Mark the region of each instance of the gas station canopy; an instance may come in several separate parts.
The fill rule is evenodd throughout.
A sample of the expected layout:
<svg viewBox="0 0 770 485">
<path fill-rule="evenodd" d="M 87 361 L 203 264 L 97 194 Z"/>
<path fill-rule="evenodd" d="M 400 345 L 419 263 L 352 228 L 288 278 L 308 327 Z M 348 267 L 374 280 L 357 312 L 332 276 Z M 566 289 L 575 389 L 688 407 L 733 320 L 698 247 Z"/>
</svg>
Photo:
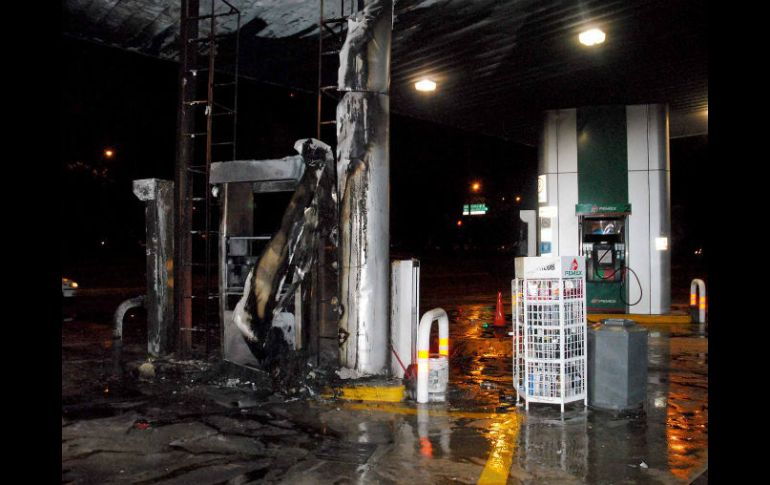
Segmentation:
<svg viewBox="0 0 770 485">
<path fill-rule="evenodd" d="M 669 103 L 671 138 L 708 133 L 708 63 L 706 3 L 702 1 L 636 0 L 474 0 L 396 1 L 392 51 L 391 106 L 394 113 L 536 145 L 544 110 L 592 105 Z M 247 78 L 315 93 L 317 76 L 319 0 L 264 1 L 228 0 L 241 11 L 239 72 Z M 63 0 L 62 27 L 64 35 L 177 61 L 180 0 Z M 606 33 L 605 42 L 588 48 L 578 42 L 578 34 L 594 26 Z M 324 17 L 340 17 L 340 1 L 325 0 Z M 419 92 L 413 87 L 420 79 L 429 79 L 438 84 L 434 92 Z M 226 23 L 220 34 L 233 36 Z M 341 2 L 350 10 L 351 0 Z M 210 0 L 199 0 L 203 7 Z"/>
</svg>

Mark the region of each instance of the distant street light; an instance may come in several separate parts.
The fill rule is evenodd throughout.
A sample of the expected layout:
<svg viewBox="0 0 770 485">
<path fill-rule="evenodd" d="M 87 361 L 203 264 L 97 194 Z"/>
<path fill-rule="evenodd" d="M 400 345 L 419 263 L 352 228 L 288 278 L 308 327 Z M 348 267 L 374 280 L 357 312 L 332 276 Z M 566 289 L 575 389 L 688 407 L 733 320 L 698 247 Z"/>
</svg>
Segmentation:
<svg viewBox="0 0 770 485">
<path fill-rule="evenodd" d="M 110 159 L 114 157 L 114 152 L 112 149 L 108 148 L 103 151 L 105 158 L 106 158 Z"/>
<path fill-rule="evenodd" d="M 481 186 L 479 182 L 473 182 L 471 186 L 471 188 L 473 192 L 477 192 L 480 190 Z"/>
</svg>

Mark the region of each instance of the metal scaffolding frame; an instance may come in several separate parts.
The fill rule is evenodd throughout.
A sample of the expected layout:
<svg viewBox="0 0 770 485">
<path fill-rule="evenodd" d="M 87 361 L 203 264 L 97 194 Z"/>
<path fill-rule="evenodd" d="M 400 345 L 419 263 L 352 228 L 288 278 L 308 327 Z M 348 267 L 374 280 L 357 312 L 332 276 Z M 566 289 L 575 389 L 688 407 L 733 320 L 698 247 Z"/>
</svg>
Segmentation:
<svg viewBox="0 0 770 485">
<path fill-rule="evenodd" d="M 209 186 L 210 165 L 217 161 L 236 159 L 237 96 L 239 38 L 241 17 L 240 11 L 226 0 L 182 0 L 180 35 L 180 98 L 177 122 L 177 155 L 175 177 L 174 291 L 175 325 L 179 332 L 177 348 L 181 356 L 190 356 L 199 351 L 201 342 L 206 356 L 214 350 L 213 338 L 220 338 L 218 304 L 211 302 L 219 298 L 215 272 L 211 267 L 217 265 L 217 231 L 211 229 L 218 225 L 211 219 L 218 214 Z M 235 26 L 228 31 L 222 26 L 235 21 Z M 222 61 L 228 53 L 231 59 L 228 65 Z M 216 121 L 230 118 L 230 122 Z"/>
<path fill-rule="evenodd" d="M 318 364 L 338 362 L 340 341 L 342 337 L 339 327 L 339 318 L 341 311 L 339 297 L 340 289 L 339 284 L 338 245 L 332 242 L 338 226 L 338 213 L 336 207 L 329 207 L 320 213 L 321 242 L 310 279 L 309 331 L 310 351 L 316 354 Z M 339 54 L 347 34 L 347 18 L 363 8 L 362 0 L 340 0 L 337 16 L 324 18 L 325 4 L 324 0 L 319 0 L 317 101 L 316 112 L 316 138 L 323 141 L 336 150 L 337 141 L 336 124 L 336 108 L 341 96 L 338 89 Z M 336 167 L 328 166 L 324 177 L 331 181 L 332 193 L 336 191 Z M 331 192 L 325 197 L 334 198 Z"/>
<path fill-rule="evenodd" d="M 324 128 L 336 128 L 336 123 L 334 111 L 329 115 L 329 109 L 335 109 L 337 104 L 341 97 L 338 92 L 337 79 L 337 69 L 339 65 L 339 53 L 344 42 L 347 30 L 347 18 L 363 8 L 363 0 L 339 0 L 339 16 L 324 18 L 324 0 L 319 0 L 318 66 L 316 138 L 335 148 L 336 133 L 324 130 Z M 324 35 L 328 36 L 325 44 Z"/>
</svg>

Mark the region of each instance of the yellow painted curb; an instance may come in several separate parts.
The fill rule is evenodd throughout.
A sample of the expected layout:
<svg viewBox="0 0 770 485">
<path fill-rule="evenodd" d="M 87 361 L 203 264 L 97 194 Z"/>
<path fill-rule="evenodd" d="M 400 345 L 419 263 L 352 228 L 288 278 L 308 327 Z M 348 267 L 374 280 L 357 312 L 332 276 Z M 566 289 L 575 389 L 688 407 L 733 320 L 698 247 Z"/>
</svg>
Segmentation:
<svg viewBox="0 0 770 485">
<path fill-rule="evenodd" d="M 490 433 L 492 440 L 492 448 L 488 459 L 476 485 L 495 485 L 507 483 L 520 429 L 521 417 L 515 414 L 494 423 L 490 427 Z"/>
<path fill-rule="evenodd" d="M 393 386 L 382 386 L 356 386 L 342 387 L 335 389 L 337 398 L 348 400 L 373 401 L 380 402 L 401 402 L 405 396 L 405 385 Z M 323 397 L 328 398 L 335 397 L 335 393 L 329 388 Z"/>
<path fill-rule="evenodd" d="M 692 323 L 692 319 L 691 315 L 653 315 L 631 314 L 588 314 L 587 317 L 588 321 L 593 323 L 600 322 L 601 320 L 613 318 L 618 319 L 630 319 L 640 323 L 661 323 L 684 324 Z"/>
<path fill-rule="evenodd" d="M 492 419 L 507 415 L 494 412 L 482 412 L 462 411 L 431 408 L 423 408 L 419 409 L 413 406 L 395 406 L 391 404 L 345 403 L 344 408 L 352 410 L 371 411 L 394 414 L 415 415 L 424 413 L 432 417 L 447 417 L 477 419 Z"/>
</svg>

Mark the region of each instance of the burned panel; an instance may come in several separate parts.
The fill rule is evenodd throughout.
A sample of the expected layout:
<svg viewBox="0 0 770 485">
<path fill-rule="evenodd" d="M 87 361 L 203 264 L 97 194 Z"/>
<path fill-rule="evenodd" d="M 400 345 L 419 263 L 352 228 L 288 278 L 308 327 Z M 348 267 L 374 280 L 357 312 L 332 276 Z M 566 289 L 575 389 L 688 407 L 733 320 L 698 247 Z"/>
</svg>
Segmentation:
<svg viewBox="0 0 770 485">
<path fill-rule="evenodd" d="M 239 200 L 235 206 L 227 195 L 221 242 L 222 246 L 220 278 L 228 293 L 225 299 L 239 298 L 232 311 L 227 303 L 222 307 L 226 347 L 224 351 L 226 359 L 242 365 L 258 365 L 276 360 L 288 350 L 302 347 L 304 338 L 301 332 L 302 283 L 315 262 L 319 244 L 319 207 L 327 207 L 330 201 L 321 202 L 318 197 L 329 197 L 330 191 L 318 190 L 326 168 L 334 164 L 330 147 L 316 140 L 299 140 L 294 147 L 302 155 L 274 161 L 251 161 L 234 165 L 235 170 L 221 165 L 216 179 L 229 188 L 240 185 L 244 194 L 254 188 L 255 184 L 267 182 L 294 183 L 296 189 L 288 202 L 276 232 L 269 237 L 254 235 L 256 222 L 246 231 L 239 235 L 233 234 L 235 226 L 231 227 L 233 214 L 243 213 L 246 207 L 252 208 L 255 201 Z M 264 243 L 258 258 L 254 258 L 256 243 Z M 296 169 L 296 160 L 300 160 L 305 167 L 301 170 Z M 226 182 L 237 179 L 238 183 Z"/>
</svg>

